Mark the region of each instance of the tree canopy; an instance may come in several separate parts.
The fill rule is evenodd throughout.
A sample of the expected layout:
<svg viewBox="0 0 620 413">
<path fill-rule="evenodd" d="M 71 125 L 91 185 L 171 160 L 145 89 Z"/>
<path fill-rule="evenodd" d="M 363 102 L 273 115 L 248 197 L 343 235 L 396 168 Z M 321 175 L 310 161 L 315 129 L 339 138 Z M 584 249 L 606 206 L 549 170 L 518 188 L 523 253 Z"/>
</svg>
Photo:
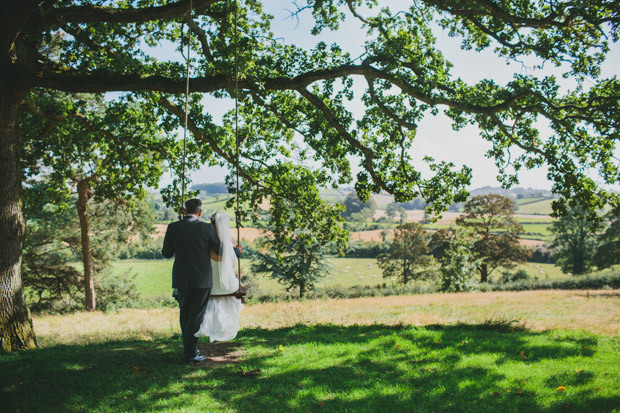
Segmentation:
<svg viewBox="0 0 620 413">
<path fill-rule="evenodd" d="M 361 200 L 381 190 L 394 194 L 397 203 L 423 196 L 432 211 L 440 211 L 455 201 L 464 201 L 472 170 L 425 156 L 423 165 L 416 165 L 411 156 L 420 119 L 444 110 L 457 130 L 471 123 L 479 128 L 481 137 L 493 145 L 488 155 L 494 158 L 506 186 L 517 182 L 517 171 L 547 165 L 554 192 L 563 196 L 554 204 L 558 212 L 564 212 L 567 202 L 579 202 L 591 216 L 607 202 L 619 211 L 620 196 L 604 189 L 605 184 L 618 182 L 619 172 L 614 154 L 620 111 L 618 78 L 600 79 L 600 67 L 620 31 L 618 2 L 599 0 L 509 2 L 482 0 L 420 0 L 395 11 L 372 0 L 311 0 L 297 5 L 294 15 L 310 14 L 314 20 L 313 34 L 336 29 L 346 19 L 356 20 L 368 33 L 362 56 L 352 56 L 338 44 L 319 43 L 310 50 L 272 38 L 271 17 L 264 14 L 260 0 L 193 0 L 193 12 L 189 13 L 190 0 L 10 0 L 0 4 L 0 140 L 7 153 L 0 163 L 0 226 L 2 270 L 1 327 L 7 323 L 22 326 L 27 317 L 20 294 L 19 267 L 24 224 L 21 210 L 18 123 L 19 110 L 29 91 L 39 88 L 75 93 L 101 93 L 111 91 L 128 93 L 154 114 L 163 130 L 173 130 L 183 124 L 184 62 L 162 59 L 156 46 L 168 42 L 182 47 L 182 23 L 189 24 L 192 30 L 189 129 L 201 162 L 238 167 L 242 180 L 242 196 L 253 206 L 266 197 L 284 197 L 298 204 L 310 226 L 319 226 L 330 215 L 304 195 L 309 185 L 336 186 L 353 182 Z M 556 65 L 575 85 L 569 89 L 560 87 L 559 80 L 534 70 L 517 73 L 504 85 L 487 78 L 471 85 L 459 78 L 435 42 L 438 29 L 460 38 L 465 50 L 492 49 L 499 56 L 519 61 L 533 56 L 542 64 Z M 240 157 L 236 159 L 232 113 L 219 125 L 203 102 L 203 93 L 216 99 L 233 97 L 236 83 L 239 87 Z M 11 328 L 1 347 L 20 346 L 18 327 Z M 351 109 L 352 101 L 362 101 L 365 110 L 359 115 Z M 234 50 L 238 50 L 239 79 L 234 76 Z M 597 180 L 588 173 L 590 169 L 596 170 Z M 297 168 L 312 160 L 313 166 Z M 237 43 L 234 28 L 239 28 Z"/>
<path fill-rule="evenodd" d="M 465 203 L 463 213 L 456 221 L 457 225 L 468 228 L 478 235 L 478 239 L 473 244 L 473 250 L 481 259 L 478 269 L 481 275 L 480 282 L 487 282 L 491 272 L 498 267 L 513 268 L 516 263 L 525 262 L 531 253 L 527 247 L 520 245 L 518 234 L 523 231 L 523 226 L 513 218 L 515 205 L 511 199 L 497 194 L 488 194 L 473 197 Z"/>
<path fill-rule="evenodd" d="M 427 242 L 428 234 L 420 223 L 409 222 L 401 225 L 395 229 L 394 238 L 387 252 L 378 255 L 377 260 L 385 278 L 398 278 L 405 286 L 410 281 L 416 281 L 433 275 L 433 257 L 427 253 L 429 252 Z"/>
</svg>

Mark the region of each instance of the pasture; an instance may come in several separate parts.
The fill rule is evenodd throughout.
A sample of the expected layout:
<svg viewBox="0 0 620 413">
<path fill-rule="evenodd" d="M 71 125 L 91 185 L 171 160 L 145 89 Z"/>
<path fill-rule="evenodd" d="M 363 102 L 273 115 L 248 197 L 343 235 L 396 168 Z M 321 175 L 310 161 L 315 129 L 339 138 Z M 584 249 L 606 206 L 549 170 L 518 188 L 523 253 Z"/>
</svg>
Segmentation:
<svg viewBox="0 0 620 413">
<path fill-rule="evenodd" d="M 356 258 L 330 258 L 329 263 L 332 267 L 330 274 L 317 284 L 317 288 L 364 286 L 375 286 L 383 284 L 392 285 L 396 282 L 389 278 L 384 278 L 378 265 L 376 259 Z M 113 263 L 113 271 L 120 273 L 131 273 L 136 274 L 136 282 L 140 295 L 146 298 L 167 297 L 172 293 L 171 284 L 172 260 L 121 260 Z M 559 268 L 551 264 L 543 264 L 527 263 L 517 267 L 526 269 L 530 276 L 542 279 L 555 279 L 566 277 Z M 281 284 L 265 275 L 260 274 L 256 276 L 262 294 L 276 294 L 285 292 L 285 288 Z M 250 273 L 248 260 L 242 260 L 242 274 Z M 499 269 L 491 275 L 495 278 L 500 276 Z"/>
<path fill-rule="evenodd" d="M 588 412 L 608 412 L 620 406 L 620 297 L 617 292 L 549 291 L 545 292 L 446 294 L 245 305 L 241 316 L 242 329 L 235 342 L 209 345 L 203 340 L 199 346 L 212 360 L 195 368 L 180 364 L 181 343 L 175 309 L 123 310 L 106 314 L 100 312 L 34 317 L 34 324 L 39 340 L 39 349 L 0 355 L 0 385 L 5 411 L 266 411 L 281 412 L 360 411 L 571 411 Z"/>
</svg>

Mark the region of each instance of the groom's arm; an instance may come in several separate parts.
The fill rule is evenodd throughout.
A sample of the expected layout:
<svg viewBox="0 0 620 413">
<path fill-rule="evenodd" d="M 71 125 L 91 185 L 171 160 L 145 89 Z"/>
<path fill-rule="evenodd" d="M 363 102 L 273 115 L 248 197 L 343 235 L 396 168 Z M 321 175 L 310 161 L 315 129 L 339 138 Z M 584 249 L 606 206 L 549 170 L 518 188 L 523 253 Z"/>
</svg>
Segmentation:
<svg viewBox="0 0 620 413">
<path fill-rule="evenodd" d="M 162 250 L 162 255 L 166 258 L 170 258 L 174 256 L 175 251 L 172 234 L 173 230 L 171 227 L 171 224 L 169 224 L 165 235 Z"/>
</svg>

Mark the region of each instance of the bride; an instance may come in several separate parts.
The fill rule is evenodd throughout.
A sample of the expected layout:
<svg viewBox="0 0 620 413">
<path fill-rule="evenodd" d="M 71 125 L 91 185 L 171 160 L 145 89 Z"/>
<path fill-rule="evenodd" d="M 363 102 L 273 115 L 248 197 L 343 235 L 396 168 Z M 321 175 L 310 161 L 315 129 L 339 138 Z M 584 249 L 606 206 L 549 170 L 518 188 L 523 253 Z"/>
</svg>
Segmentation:
<svg viewBox="0 0 620 413">
<path fill-rule="evenodd" d="M 239 316 L 243 305 L 238 298 L 231 296 L 214 296 L 234 293 L 240 286 L 238 276 L 235 272 L 237 265 L 237 257 L 230 230 L 229 219 L 226 213 L 218 212 L 212 218 L 219 236 L 221 243 L 219 254 L 211 251 L 211 262 L 213 278 L 213 285 L 205 314 L 199 330 L 195 333 L 196 337 L 204 336 L 209 337 L 210 341 L 228 341 L 235 338 L 239 329 Z"/>
</svg>

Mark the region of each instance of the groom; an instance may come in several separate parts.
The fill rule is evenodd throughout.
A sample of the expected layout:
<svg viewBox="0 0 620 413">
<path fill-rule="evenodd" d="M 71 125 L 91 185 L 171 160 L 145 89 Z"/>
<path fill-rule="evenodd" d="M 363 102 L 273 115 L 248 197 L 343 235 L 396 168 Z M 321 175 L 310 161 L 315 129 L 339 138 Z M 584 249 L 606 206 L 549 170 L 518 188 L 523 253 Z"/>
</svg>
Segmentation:
<svg viewBox="0 0 620 413">
<path fill-rule="evenodd" d="M 172 288 L 179 290 L 176 297 L 180 307 L 180 324 L 182 333 L 184 349 L 184 362 L 191 365 L 206 360 L 205 356 L 199 354 L 197 347 L 198 338 L 193 335 L 199 329 L 205 313 L 212 286 L 212 272 L 210 260 L 210 250 L 220 252 L 220 241 L 213 225 L 200 220 L 202 213 L 202 202 L 198 199 L 191 199 L 185 202 L 185 208 L 183 220 L 169 224 L 165 236 L 162 251 L 162 255 L 167 258 L 175 257 L 172 275 Z"/>
</svg>

